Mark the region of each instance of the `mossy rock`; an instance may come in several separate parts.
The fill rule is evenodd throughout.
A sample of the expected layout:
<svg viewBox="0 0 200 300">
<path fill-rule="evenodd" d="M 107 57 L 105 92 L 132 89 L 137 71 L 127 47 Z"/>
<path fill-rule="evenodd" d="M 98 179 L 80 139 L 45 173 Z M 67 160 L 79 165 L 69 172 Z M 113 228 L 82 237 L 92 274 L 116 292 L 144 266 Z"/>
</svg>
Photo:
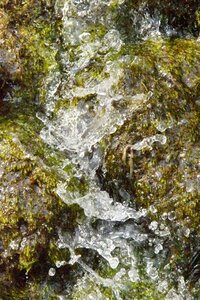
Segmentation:
<svg viewBox="0 0 200 300">
<path fill-rule="evenodd" d="M 35 119 L 34 123 L 28 123 L 29 116 L 18 115 L 18 117 L 8 120 L 1 117 L 0 130 L 0 159 L 1 163 L 0 174 L 1 203 L 0 208 L 0 258 L 1 262 L 0 266 L 1 274 L 0 285 L 1 289 L 0 293 L 0 297 L 7 295 L 5 299 L 28 299 L 29 289 L 33 288 L 35 282 L 39 285 L 44 281 L 49 280 L 50 287 L 54 283 L 49 278 L 48 272 L 51 267 L 56 268 L 56 262 L 63 261 L 67 262 L 62 267 L 58 269 L 54 278 L 61 289 L 62 281 L 60 278 L 64 276 L 66 281 L 70 282 L 69 273 L 73 279 L 72 271 L 66 264 L 70 258 L 70 254 L 68 248 L 60 249 L 57 244 L 58 236 L 58 229 L 67 231 L 71 234 L 84 215 L 83 211 L 76 205 L 67 205 L 56 195 L 56 190 L 58 183 L 65 183 L 66 179 L 63 173 L 69 177 L 67 187 L 69 194 L 78 193 L 83 196 L 87 189 L 87 183 L 82 179 L 77 179 L 74 175 L 73 165 L 69 166 L 60 175 L 57 169 L 61 168 L 63 158 L 63 154 L 56 153 L 52 154 L 51 150 L 44 144 L 38 135 L 38 131 L 40 127 L 39 121 Z M 43 299 L 40 293 L 37 299 Z M 16 293 L 18 298 L 14 298 Z M 12 287 L 9 285 L 12 281 Z"/>
<path fill-rule="evenodd" d="M 118 6 L 115 14 L 116 26 L 121 33 L 125 41 L 133 41 L 136 39 L 142 39 L 144 33 L 148 33 L 148 28 L 158 27 L 157 28 L 163 36 L 176 37 L 181 37 L 190 35 L 197 37 L 200 29 L 198 16 L 199 14 L 199 4 L 198 0 L 194 0 L 184 1 L 178 0 L 174 1 L 174 0 L 166 2 L 154 0 L 146 0 L 148 1 L 139 0 L 133 1 L 125 0 L 122 4 Z M 149 22 L 148 27 L 146 24 L 148 17 L 153 23 Z"/>
<path fill-rule="evenodd" d="M 152 95 L 147 104 L 132 115 L 121 128 L 104 142 L 102 146 L 107 145 L 105 151 L 105 159 L 106 175 L 101 177 L 103 186 L 119 201 L 123 201 L 122 197 L 116 190 L 116 186 L 120 186 L 124 190 L 129 193 L 132 199 L 131 206 L 148 208 L 155 207 L 157 214 L 149 212 L 150 218 L 164 224 L 170 228 L 171 237 L 168 245 L 175 262 L 173 266 L 176 270 L 177 265 L 185 272 L 193 254 L 198 247 L 198 238 L 200 234 L 199 203 L 199 166 L 198 162 L 200 150 L 199 143 L 199 124 L 200 120 L 199 97 L 199 74 L 198 67 L 200 60 L 200 51 L 199 44 L 193 40 L 178 40 L 171 41 L 144 42 L 134 46 L 124 47 L 123 54 L 128 53 L 133 57 L 132 62 L 125 70 L 125 76 L 121 83 L 121 87 L 126 95 L 131 92 L 135 94 L 151 90 Z M 173 212 L 173 223 L 170 216 Z"/>
<path fill-rule="evenodd" d="M 0 80 L 1 84 L 4 88 L 1 98 L 5 97 L 8 91 L 12 94 L 13 87 L 17 86 L 18 94 L 18 99 L 22 98 L 26 98 L 27 101 L 34 101 L 39 92 L 39 89 L 42 89 L 42 83 L 44 78 L 48 73 L 52 67 L 56 65 L 56 61 L 55 58 L 57 50 L 54 43 L 59 40 L 59 28 L 61 24 L 60 20 L 54 15 L 54 1 L 5 1 L 0 4 L 1 31 L 0 36 L 1 40 L 0 51 L 1 64 L 0 69 Z"/>
<path fill-rule="evenodd" d="M 160 300 L 165 299 L 166 292 L 164 293 L 157 291 L 155 285 L 149 282 L 141 282 L 143 281 L 132 283 L 134 282 L 128 282 L 120 292 L 118 287 L 107 287 L 97 281 L 97 283 L 88 276 L 85 276 L 79 281 L 72 294 L 69 298 L 71 300 L 81 300 L 85 299 L 89 300 L 91 298 L 106 300 L 112 300 L 116 298 L 116 294 L 119 297 L 124 300 L 130 299 L 128 300 Z"/>
<path fill-rule="evenodd" d="M 2 101 L 6 95 L 9 90 L 10 92 L 13 81 L 17 82 L 21 78 L 22 72 L 21 60 L 20 59 L 18 43 L 16 35 L 9 29 L 9 17 L 7 13 L 2 9 L 0 7 L 0 24 L 1 22 L 0 29 L 0 72 L 0 108 L 2 105 Z"/>
</svg>

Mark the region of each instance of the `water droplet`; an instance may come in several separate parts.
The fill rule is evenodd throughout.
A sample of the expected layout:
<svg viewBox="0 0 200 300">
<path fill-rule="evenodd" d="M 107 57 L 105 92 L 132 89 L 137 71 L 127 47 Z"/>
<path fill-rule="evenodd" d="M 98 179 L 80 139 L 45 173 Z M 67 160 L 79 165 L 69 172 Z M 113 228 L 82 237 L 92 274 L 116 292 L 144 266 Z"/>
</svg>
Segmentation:
<svg viewBox="0 0 200 300">
<path fill-rule="evenodd" d="M 56 261 L 56 263 L 55 264 L 57 268 L 61 268 L 59 267 L 66 265 L 66 261 Z"/>
<path fill-rule="evenodd" d="M 184 228 L 183 231 L 183 233 L 185 237 L 189 237 L 190 233 L 190 229 L 188 228 Z"/>
<path fill-rule="evenodd" d="M 12 250 L 17 250 L 19 247 L 19 243 L 14 240 L 12 241 L 11 241 L 10 245 L 9 245 Z"/>
<path fill-rule="evenodd" d="M 160 244 L 158 244 L 156 245 L 154 250 L 155 254 L 158 254 L 162 249 L 163 251 L 163 246 Z"/>
<path fill-rule="evenodd" d="M 175 212 L 169 212 L 168 214 L 168 218 L 171 222 L 172 221 L 176 218 Z"/>
<path fill-rule="evenodd" d="M 50 268 L 48 274 L 48 275 L 52 277 L 55 276 L 56 272 L 55 268 Z"/>
<path fill-rule="evenodd" d="M 153 231 L 155 231 L 158 227 L 158 223 L 156 221 L 152 221 L 149 226 L 149 229 Z"/>
</svg>

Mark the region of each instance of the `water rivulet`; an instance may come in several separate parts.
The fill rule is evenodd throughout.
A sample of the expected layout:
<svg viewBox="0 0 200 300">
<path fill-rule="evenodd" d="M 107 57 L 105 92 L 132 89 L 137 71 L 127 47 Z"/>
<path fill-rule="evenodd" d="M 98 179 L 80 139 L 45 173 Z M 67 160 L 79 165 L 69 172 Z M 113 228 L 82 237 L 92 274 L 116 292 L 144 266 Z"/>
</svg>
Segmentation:
<svg viewBox="0 0 200 300">
<path fill-rule="evenodd" d="M 36 0 L 15 1 L 3 0 L 0 5 L 0 180 L 0 299 L 58 299 L 87 300 L 186 299 L 200 299 L 200 245 L 199 241 L 200 153 L 199 133 L 200 109 L 200 42 L 199 38 L 200 8 L 198 0 L 170 1 L 138 0 L 134 1 L 124 0 Z"/>
</svg>

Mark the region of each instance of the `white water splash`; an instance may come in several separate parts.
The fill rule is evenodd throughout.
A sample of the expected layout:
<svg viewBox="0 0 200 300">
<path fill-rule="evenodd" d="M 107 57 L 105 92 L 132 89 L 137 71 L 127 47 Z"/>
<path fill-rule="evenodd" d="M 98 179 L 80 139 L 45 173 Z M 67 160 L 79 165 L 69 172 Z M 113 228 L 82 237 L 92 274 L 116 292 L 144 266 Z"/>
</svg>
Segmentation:
<svg viewBox="0 0 200 300">
<path fill-rule="evenodd" d="M 122 89 L 118 88 L 124 76 L 124 68 L 133 62 L 128 55 L 114 60 L 107 59 L 107 54 L 111 51 L 116 54 L 122 49 L 123 42 L 119 32 L 114 26 L 110 26 L 102 37 L 97 36 L 94 40 L 88 26 L 94 26 L 97 21 L 103 24 L 107 24 L 112 21 L 104 14 L 107 7 L 114 3 L 119 4 L 125 2 L 121 0 L 105 1 L 96 0 L 86 1 L 80 0 L 56 1 L 57 14 L 62 16 L 63 22 L 63 33 L 64 45 L 71 50 L 61 53 L 61 62 L 64 72 L 64 76 L 59 72 L 52 71 L 46 81 L 46 108 L 45 115 L 38 115 L 45 126 L 41 132 L 41 136 L 46 143 L 62 151 L 66 151 L 70 161 L 80 166 L 80 174 L 83 170 L 89 172 L 92 180 L 98 167 L 101 163 L 103 155 L 98 145 L 106 136 L 115 132 L 138 108 L 142 108 L 151 96 L 151 92 L 136 94 L 132 91 L 127 95 Z M 138 227 L 136 222 L 147 215 L 147 210 L 136 210 L 121 203 L 115 202 L 105 191 L 101 191 L 92 184 L 89 193 L 82 197 L 68 192 L 64 184 L 59 184 L 56 191 L 59 197 L 68 205 L 77 204 L 84 210 L 85 220 L 80 222 L 72 236 L 63 231 L 59 233 L 58 247 L 70 249 L 70 259 L 68 263 L 72 265 L 79 264 L 86 274 L 78 281 L 73 299 L 80 299 L 78 295 L 82 293 L 81 299 L 94 300 L 108 300 L 100 291 L 99 286 L 111 287 L 116 300 L 121 300 L 120 291 L 126 288 L 128 282 L 136 282 L 140 281 L 134 245 L 145 243 L 152 247 L 153 255 L 162 255 L 163 249 L 163 240 L 171 234 L 167 226 L 160 227 L 156 220 L 150 224 L 149 228 L 157 238 L 152 238 Z M 143 39 L 157 39 L 161 37 L 160 28 L 160 16 L 151 17 L 141 6 L 140 13 L 132 16 L 132 22 L 137 28 L 139 37 Z M 112 269 L 116 270 L 122 265 L 118 272 L 111 278 L 102 278 L 99 274 L 86 264 L 80 254 L 76 255 L 76 249 L 91 249 L 100 255 Z M 163 133 L 169 128 L 174 127 L 174 122 L 160 122 L 156 127 L 160 133 L 143 139 L 132 146 L 133 150 L 139 151 L 147 148 L 151 149 L 155 141 L 165 146 L 167 139 Z M 90 64 L 98 62 L 104 55 L 102 75 L 97 79 L 90 76 L 85 76 L 82 84 L 76 83 L 76 76 L 82 72 L 87 75 L 89 71 Z M 155 263 L 158 259 L 146 258 L 146 272 L 148 277 L 155 282 L 160 281 L 158 269 Z M 69 108 L 60 108 L 53 117 L 54 110 L 59 99 L 69 100 Z M 167 291 L 168 285 L 164 280 L 158 283 L 158 289 Z M 172 289 L 167 295 L 168 299 L 180 299 Z M 167 78 L 170 84 L 173 79 L 158 68 L 160 75 Z M 101 223 L 95 229 L 92 225 L 93 220 Z M 59 268 L 66 261 L 58 261 L 55 268 Z M 74 99 L 78 99 L 78 105 L 73 103 Z M 184 235 L 190 236 L 187 228 Z M 74 59 L 70 59 L 70 55 L 74 55 Z M 182 284 L 179 291 L 183 291 Z M 153 214 L 157 212 L 152 209 Z"/>
<path fill-rule="evenodd" d="M 146 215 L 146 210 L 142 209 L 138 211 L 129 207 L 127 207 L 118 202 L 114 202 L 110 197 L 106 191 L 96 191 L 79 198 L 69 199 L 69 194 L 66 190 L 64 185 L 60 184 L 57 189 L 57 193 L 59 196 L 65 203 L 70 204 L 75 203 L 84 209 L 85 215 L 89 218 L 95 217 L 99 219 L 110 221 L 114 221 L 123 222 L 129 219 L 138 219 Z"/>
<path fill-rule="evenodd" d="M 143 94 L 138 94 L 131 96 L 126 96 L 114 90 L 123 75 L 123 70 L 120 66 L 120 62 L 107 62 L 105 68 L 105 72 L 110 75 L 95 85 L 91 83 L 86 87 L 75 87 L 70 90 L 70 95 L 63 95 L 63 97 L 82 98 L 93 95 L 93 99 L 89 101 L 80 100 L 78 105 L 76 107 L 71 106 L 67 109 L 60 109 L 57 114 L 56 119 L 52 120 L 47 117 L 39 115 L 38 116 L 43 122 L 45 126 L 41 132 L 41 136 L 45 142 L 56 147 L 62 151 L 66 150 L 77 153 L 79 157 L 83 157 L 86 151 L 91 151 L 92 147 L 98 143 L 104 137 L 115 132 L 133 112 L 142 106 L 151 97 L 151 93 Z M 54 108 L 55 99 L 49 96 L 47 100 L 47 107 L 48 115 L 52 112 L 48 109 Z M 54 95 L 59 82 L 57 82 L 52 94 Z M 65 94 L 69 92 L 66 90 Z"/>
<path fill-rule="evenodd" d="M 158 142 L 162 144 L 162 145 L 166 144 L 167 140 L 167 137 L 164 135 L 160 134 L 156 134 L 156 135 L 146 138 L 145 137 L 142 141 L 138 142 L 132 146 L 131 145 L 131 149 L 139 151 L 144 149 L 147 148 L 152 149 L 152 145 L 156 142 Z"/>
</svg>

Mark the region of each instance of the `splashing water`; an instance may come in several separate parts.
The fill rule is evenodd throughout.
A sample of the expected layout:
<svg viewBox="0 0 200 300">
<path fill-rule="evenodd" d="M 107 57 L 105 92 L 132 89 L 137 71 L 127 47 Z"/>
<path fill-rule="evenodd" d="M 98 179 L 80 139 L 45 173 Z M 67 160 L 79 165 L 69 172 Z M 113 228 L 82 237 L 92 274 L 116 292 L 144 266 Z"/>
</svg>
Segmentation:
<svg viewBox="0 0 200 300">
<path fill-rule="evenodd" d="M 180 278 L 178 292 L 169 288 L 168 273 L 159 269 L 166 256 L 164 245 L 165 238 L 170 236 L 169 227 L 152 220 L 148 228 L 144 226 L 143 221 L 152 208 L 148 210 L 137 210 L 124 203 L 115 202 L 106 192 L 100 190 L 95 179 L 96 171 L 102 163 L 103 155 L 99 146 L 106 136 L 111 135 L 129 119 L 135 111 L 144 107 L 153 94 L 152 91 L 146 89 L 146 93 L 136 93 L 132 91 L 128 94 L 122 89 L 118 88 L 124 76 L 124 70 L 131 62 L 129 56 L 118 56 L 124 44 L 119 31 L 113 27 L 112 20 L 106 10 L 114 4 L 121 4 L 125 1 L 56 1 L 56 13 L 62 15 L 64 45 L 73 50 L 61 53 L 61 63 L 65 74 L 55 71 L 55 65 L 46 80 L 46 113 L 37 115 L 44 125 L 40 135 L 45 142 L 61 151 L 66 152 L 70 161 L 78 165 L 80 172 L 87 172 L 90 176 L 90 191 L 83 196 L 68 193 L 66 187 L 63 183 L 58 185 L 55 192 L 68 205 L 76 204 L 83 209 L 85 218 L 71 235 L 60 231 L 57 243 L 60 248 L 67 248 L 71 251 L 69 265 L 79 264 L 86 274 L 77 283 L 74 289 L 73 299 L 103 300 L 109 299 L 102 293 L 101 286 L 112 290 L 113 299 L 121 300 L 121 291 L 128 289 L 127 284 L 140 282 L 144 279 L 154 283 L 158 291 L 164 292 L 167 300 L 174 299 L 189 299 L 183 278 Z M 133 15 L 132 23 L 139 27 L 139 35 L 144 39 L 161 39 L 160 26 L 160 15 L 154 18 L 140 8 L 143 13 L 142 22 L 139 26 L 137 17 Z M 160 133 L 146 137 L 131 146 L 133 150 L 140 151 L 147 148 L 151 151 L 155 142 L 165 145 L 168 141 L 164 134 L 166 130 L 174 126 L 175 122 L 173 119 L 169 124 L 162 122 L 156 125 Z M 86 249 L 98 254 L 106 266 L 107 266 L 116 272 L 111 278 L 102 276 L 85 262 L 81 255 L 76 253 L 76 249 Z M 105 24 L 109 29 L 101 36 L 92 37 L 90 27 L 100 23 Z M 88 75 L 91 64 L 98 65 L 98 59 L 103 65 L 99 79 Z M 144 252 L 142 272 L 139 264 L 141 258 L 136 249 L 145 245 L 149 250 Z M 60 97 L 67 101 L 67 107 L 57 107 Z M 187 190 L 192 192 L 194 188 L 194 183 L 187 181 Z M 55 276 L 56 269 L 52 268 L 48 271 L 50 276 Z M 82 73 L 84 82 L 77 83 L 77 78 Z M 185 237 L 190 235 L 189 229 L 185 227 L 184 231 Z M 94 221 L 98 221 L 96 227 L 92 226 Z M 109 57 L 110 52 L 117 58 Z M 74 56 L 72 61 L 70 54 Z M 171 213 L 169 220 L 173 218 Z M 60 267 L 59 261 L 56 267 Z M 64 295 L 59 299 L 65 299 Z"/>
</svg>

